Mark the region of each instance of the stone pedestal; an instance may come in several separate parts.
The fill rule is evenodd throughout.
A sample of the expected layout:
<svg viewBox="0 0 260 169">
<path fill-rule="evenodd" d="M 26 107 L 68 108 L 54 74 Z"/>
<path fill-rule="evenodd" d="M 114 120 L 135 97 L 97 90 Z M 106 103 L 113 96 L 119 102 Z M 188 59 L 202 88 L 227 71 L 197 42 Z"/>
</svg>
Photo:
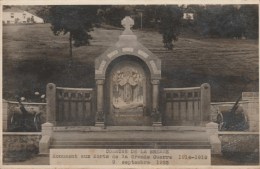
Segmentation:
<svg viewBox="0 0 260 169">
<path fill-rule="evenodd" d="M 48 122 L 47 122 L 43 124 L 42 125 L 42 137 L 39 143 L 39 153 L 42 154 L 49 154 L 49 149 L 51 141 L 51 139 L 53 131 L 53 124 Z"/>
<path fill-rule="evenodd" d="M 259 101 L 255 99 L 256 100 L 249 100 L 242 103 L 242 104 L 244 111 L 245 114 L 247 118 L 247 122 L 249 126 L 249 131 L 252 132 L 259 132 Z"/>
<path fill-rule="evenodd" d="M 209 142 L 210 140 L 211 148 L 211 153 L 214 154 L 221 154 L 221 142 L 218 137 L 218 124 L 213 122 L 209 122 L 211 123 L 206 124 L 206 128 L 208 136 Z"/>
</svg>

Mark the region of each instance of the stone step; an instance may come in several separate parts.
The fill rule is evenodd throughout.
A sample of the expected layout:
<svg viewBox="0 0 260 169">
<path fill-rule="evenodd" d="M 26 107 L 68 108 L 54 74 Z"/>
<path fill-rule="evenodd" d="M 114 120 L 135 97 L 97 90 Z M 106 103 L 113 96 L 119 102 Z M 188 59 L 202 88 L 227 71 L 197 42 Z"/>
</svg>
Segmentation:
<svg viewBox="0 0 260 169">
<path fill-rule="evenodd" d="M 210 148 L 210 145 L 206 131 L 200 130 L 195 131 L 185 130 L 175 130 L 169 131 L 165 130 L 155 131 L 157 130 L 129 131 L 122 131 L 106 130 L 102 130 L 97 132 L 93 131 L 72 131 L 68 132 L 63 130 L 64 131 L 55 131 L 52 138 L 51 147 L 49 148 L 151 148 L 149 149 L 158 148 L 181 148 L 202 149 L 206 149 Z"/>
<path fill-rule="evenodd" d="M 150 149 L 157 148 L 179 148 L 198 149 L 206 149 L 210 148 L 210 146 L 209 142 L 204 142 L 184 141 L 134 141 L 86 141 L 55 141 L 51 143 L 51 148 L 111 148 L 152 148 Z"/>
<path fill-rule="evenodd" d="M 211 148 L 210 145 L 173 145 L 168 146 L 158 145 L 51 145 L 50 148 L 53 149 L 80 149 L 84 148 L 87 149 L 91 148 L 100 149 L 209 149 Z"/>
<path fill-rule="evenodd" d="M 54 132 L 53 135 L 53 139 L 57 141 L 106 141 L 104 140 L 111 141 L 164 141 L 208 141 L 208 137 L 206 132 L 200 131 L 112 131 L 88 132 L 72 131 L 70 132 Z"/>
<path fill-rule="evenodd" d="M 102 145 L 106 144 L 113 145 L 123 144 L 130 145 L 150 144 L 164 145 L 165 146 L 173 144 L 184 145 L 189 145 L 191 144 L 195 146 L 196 145 L 206 145 L 209 143 L 205 141 L 204 142 L 202 141 L 197 142 L 195 141 L 151 141 L 153 140 L 149 141 L 55 141 L 55 139 L 52 143 L 52 145 Z"/>
</svg>

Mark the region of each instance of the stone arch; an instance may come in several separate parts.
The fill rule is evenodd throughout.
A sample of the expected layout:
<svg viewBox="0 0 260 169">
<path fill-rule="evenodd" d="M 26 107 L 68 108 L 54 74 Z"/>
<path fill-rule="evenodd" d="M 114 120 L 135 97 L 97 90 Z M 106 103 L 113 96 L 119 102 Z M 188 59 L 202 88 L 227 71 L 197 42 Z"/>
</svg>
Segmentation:
<svg viewBox="0 0 260 169">
<path fill-rule="evenodd" d="M 108 64 L 105 70 L 106 74 L 105 72 L 105 78 L 107 79 L 109 72 L 110 74 L 111 69 L 118 64 L 119 64 L 125 60 L 130 61 L 136 62 L 138 64 L 142 67 L 145 72 L 147 76 L 148 77 L 150 77 L 147 79 L 151 79 L 151 70 L 148 66 L 146 62 L 145 64 L 145 61 L 138 57 L 134 55 L 120 55 L 120 56 L 108 63 Z"/>
<path fill-rule="evenodd" d="M 143 47 L 144 48 L 141 48 L 136 46 L 134 47 L 125 47 L 117 48 L 115 47 L 108 50 L 95 60 L 95 79 L 105 79 L 106 71 L 109 66 L 114 60 L 123 56 L 129 55 L 130 56 L 134 56 L 138 58 L 144 62 L 150 71 L 151 79 L 158 79 L 158 81 L 161 77 L 161 61 L 152 53 L 147 49 Z M 141 45 L 142 44 L 138 45 L 141 46 Z"/>
</svg>

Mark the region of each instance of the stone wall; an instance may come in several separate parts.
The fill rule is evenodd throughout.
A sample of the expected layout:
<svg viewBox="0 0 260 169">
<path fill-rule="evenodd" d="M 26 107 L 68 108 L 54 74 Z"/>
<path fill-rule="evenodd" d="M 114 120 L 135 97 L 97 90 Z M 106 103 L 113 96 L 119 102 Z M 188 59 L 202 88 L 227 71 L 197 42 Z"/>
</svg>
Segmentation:
<svg viewBox="0 0 260 169">
<path fill-rule="evenodd" d="M 259 130 L 259 101 L 257 100 L 251 100 L 249 101 L 243 102 L 241 105 L 243 108 L 246 115 L 247 115 L 249 127 L 249 131 L 256 132 L 260 131 Z"/>
<path fill-rule="evenodd" d="M 27 132 L 4 132 L 3 135 L 3 162 L 8 162 L 23 161 L 38 154 L 39 150 L 39 142 L 41 138 L 41 133 L 39 132 L 35 132 L 31 133 Z"/>
<path fill-rule="evenodd" d="M 259 161 L 259 133 L 257 132 L 230 132 L 224 131 L 226 132 L 219 132 L 219 138 L 221 142 L 221 144 L 222 154 L 228 158 L 234 158 L 238 159 L 242 161 Z"/>
<path fill-rule="evenodd" d="M 18 102 L 9 101 L 3 100 L 2 104 L 3 120 L 3 124 L 2 122 L 3 127 L 3 131 L 5 132 L 9 131 L 10 127 L 11 116 L 12 116 L 14 112 L 20 112 Z M 41 112 L 41 123 L 45 123 L 46 121 L 46 103 L 28 103 L 24 102 L 23 104 L 27 111 L 35 111 L 37 113 Z"/>
</svg>

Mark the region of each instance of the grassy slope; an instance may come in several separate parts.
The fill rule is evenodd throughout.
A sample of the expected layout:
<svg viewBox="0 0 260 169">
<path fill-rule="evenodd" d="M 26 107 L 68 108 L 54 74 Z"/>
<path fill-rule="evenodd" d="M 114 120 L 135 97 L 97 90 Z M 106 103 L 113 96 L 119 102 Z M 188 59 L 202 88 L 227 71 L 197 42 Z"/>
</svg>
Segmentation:
<svg viewBox="0 0 260 169">
<path fill-rule="evenodd" d="M 16 93 L 28 97 L 36 91 L 44 93 L 47 82 L 55 82 L 58 86 L 81 87 L 95 87 L 94 74 L 94 59 L 101 54 L 110 46 L 116 42 L 122 30 L 107 30 L 100 28 L 92 32 L 93 39 L 90 46 L 85 46 L 73 49 L 74 62 L 70 68 L 67 67 L 68 49 L 68 36 L 54 36 L 50 29 L 50 25 L 46 24 L 40 25 L 31 25 L 3 26 L 3 84 L 4 98 L 12 98 Z M 163 87 L 179 87 L 198 86 L 205 82 L 210 83 L 212 87 L 212 97 L 213 101 L 228 101 L 235 100 L 240 93 L 246 79 L 258 79 L 258 45 L 257 41 L 245 40 L 219 39 L 202 39 L 180 38 L 175 44 L 174 51 L 168 51 L 163 48 L 161 37 L 157 32 L 141 31 L 135 31 L 140 42 L 161 58 L 163 71 L 162 74 L 163 78 L 161 83 Z M 246 91 L 258 91 L 258 82 L 254 82 L 247 86 Z"/>
</svg>

